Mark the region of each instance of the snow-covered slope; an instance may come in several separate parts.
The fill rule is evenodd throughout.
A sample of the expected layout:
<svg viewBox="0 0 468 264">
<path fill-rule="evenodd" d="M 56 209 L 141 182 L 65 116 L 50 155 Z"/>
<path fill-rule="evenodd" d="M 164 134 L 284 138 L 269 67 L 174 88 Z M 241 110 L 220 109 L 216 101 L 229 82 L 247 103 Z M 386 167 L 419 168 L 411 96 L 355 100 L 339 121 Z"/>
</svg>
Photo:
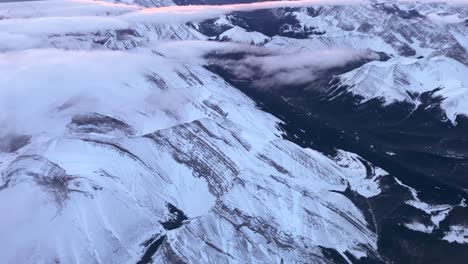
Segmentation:
<svg viewBox="0 0 468 264">
<path fill-rule="evenodd" d="M 263 42 L 256 42 L 272 48 L 299 50 L 348 49 L 369 49 L 385 55 L 389 60 L 382 62 L 374 62 L 343 76 L 343 83 L 351 87 L 350 92 L 363 97 L 362 102 L 379 97 L 387 103 L 404 101 L 419 104 L 411 96 L 447 86 L 447 94 L 442 90 L 436 94 L 447 99 L 441 106 L 446 112 L 448 118 L 454 122 L 457 114 L 467 114 L 468 109 L 464 108 L 463 101 L 456 103 L 452 97 L 453 93 L 448 91 L 448 86 L 466 87 L 466 77 L 468 73 L 468 32 L 466 24 L 468 13 L 466 6 L 435 3 L 430 4 L 392 1 L 381 2 L 370 1 L 365 5 L 324 6 L 289 9 L 278 9 L 267 12 L 259 11 L 253 14 L 237 13 L 223 18 L 224 23 L 216 28 L 211 28 L 206 33 L 216 34 L 219 39 L 233 31 L 237 32 L 235 39 L 250 39 L 250 34 L 266 34 L 271 40 Z M 254 32 L 246 32 L 241 36 L 239 27 Z"/>
<path fill-rule="evenodd" d="M 362 67 L 344 74 L 339 77 L 343 85 L 347 85 L 352 92 L 363 97 L 363 102 L 375 98 L 383 98 L 387 104 L 398 101 L 404 101 L 413 102 L 416 106 L 420 104 L 418 96 L 423 93 L 438 90 L 434 95 L 443 97 L 442 107 L 446 112 L 448 118 L 454 123 L 458 114 L 468 115 L 468 108 L 465 104 L 468 84 L 468 68 L 458 61 L 445 57 L 430 57 L 432 58 L 412 59 L 402 58 L 392 59 L 384 62 L 376 61 L 370 63 Z"/>
<path fill-rule="evenodd" d="M 119 35 L 112 35 L 118 31 L 104 28 L 86 33 L 74 34 L 73 28 L 61 27 L 57 34 L 40 34 L 27 47 L 15 45 L 3 46 L 0 82 L 2 138 L 4 146 L 0 155 L 0 208 L 4 213 L 0 219 L 0 260 L 5 263 L 131 263 L 148 258 L 144 251 L 160 247 L 149 256 L 157 263 L 172 263 L 176 260 L 193 263 L 266 263 L 288 261 L 331 263 L 322 249 L 331 248 L 346 257 L 345 251 L 357 258 L 376 254 L 376 235 L 358 207 L 341 193 L 351 186 L 356 192 L 369 197 L 379 193 L 378 179 L 386 174 L 382 171 L 369 176 L 363 163 L 354 154 L 344 153 L 339 162 L 310 149 L 304 149 L 281 138 L 278 119 L 256 108 L 254 102 L 220 78 L 202 67 L 199 60 L 179 56 L 164 43 L 164 49 L 156 47 L 156 39 L 169 39 L 183 26 L 153 27 L 149 24 L 138 24 Z M 97 9 L 90 13 L 91 2 L 86 2 L 86 15 L 102 15 L 101 10 L 105 4 L 97 2 Z M 13 8 L 9 15 L 24 17 L 24 11 Z M 140 38 L 143 42 L 133 45 L 124 45 Z M 74 14 L 72 6 L 61 15 Z M 35 16 L 56 15 L 49 11 Z M 95 37 L 105 37 L 106 41 L 96 42 Z"/>
<path fill-rule="evenodd" d="M 134 0 L 135 1 L 49 1 L 0 4 L 0 212 L 0 263 L 325 263 L 366 261 L 385 262 L 378 245 L 378 226 L 372 205 L 396 181 L 385 170 L 371 164 L 356 154 L 340 150 L 334 155 L 327 155 L 289 141 L 281 127 L 283 121 L 259 108 L 255 102 L 209 69 L 205 55 L 226 51 L 251 52 L 266 56 L 286 47 L 289 53 L 279 53 L 275 58 L 284 58 L 296 49 L 306 52 L 326 43 L 326 47 L 342 48 L 349 36 L 339 37 L 338 29 L 348 32 L 350 27 L 336 24 L 318 25 L 310 9 L 296 9 L 280 23 L 286 23 L 291 15 L 298 18 L 302 26 L 284 26 L 275 35 L 228 21 L 219 21 L 218 26 L 233 23 L 213 38 L 204 35 L 199 19 L 211 18 L 240 9 L 213 7 L 207 13 L 200 7 L 151 9 L 145 7 L 174 5 L 171 1 Z M 430 46 L 423 59 L 393 58 L 387 61 L 374 61 L 338 77 L 357 94 L 396 100 L 409 100 L 401 91 L 422 92 L 434 89 L 423 84 L 437 84 L 437 94 L 446 97 L 442 105 L 452 119 L 463 111 L 466 82 L 466 55 L 454 56 L 445 48 Z M 400 43 L 360 35 L 351 47 L 385 52 L 394 56 L 401 55 Z M 449 226 L 431 227 L 439 240 L 464 245 L 462 222 Z M 433 16 L 432 20 L 455 21 L 439 26 L 451 32 L 450 47 L 463 42 L 465 32 L 457 19 Z M 407 205 L 418 210 L 422 203 L 410 187 L 399 182 L 399 188 L 414 195 L 405 200 Z M 367 7 L 323 7 L 343 15 L 355 10 L 372 13 Z M 285 62 L 296 61 L 295 70 L 308 67 L 306 59 L 291 55 Z M 327 40 L 303 37 L 323 30 L 333 33 Z M 328 62 L 318 59 L 313 62 L 322 65 L 321 70 L 343 65 L 335 60 Z M 432 214 L 443 220 L 449 213 L 422 210 L 423 217 Z M 386 79 L 384 92 L 375 89 L 375 84 L 383 75 Z M 394 74 L 402 71 L 419 73 L 405 79 Z M 444 206 L 443 211 L 465 208 L 465 204 Z M 212 40 L 218 40 L 257 44 L 253 47 L 236 43 L 216 43 Z M 437 5 L 429 12 L 456 12 Z M 346 63 L 353 63 L 362 57 L 346 56 Z M 407 222 L 408 229 L 422 226 Z M 239 10 L 254 10 L 258 7 L 243 7 Z M 282 67 L 264 67 L 282 72 Z M 275 9 L 280 15 L 287 11 Z"/>
<path fill-rule="evenodd" d="M 230 29 L 222 33 L 218 38 L 221 40 L 226 41 L 226 40 L 231 41 L 243 43 L 249 43 L 257 45 L 263 44 L 269 41 L 270 38 L 261 33 L 257 32 L 248 32 L 244 29 L 240 27 L 236 26 L 235 26 Z"/>
</svg>

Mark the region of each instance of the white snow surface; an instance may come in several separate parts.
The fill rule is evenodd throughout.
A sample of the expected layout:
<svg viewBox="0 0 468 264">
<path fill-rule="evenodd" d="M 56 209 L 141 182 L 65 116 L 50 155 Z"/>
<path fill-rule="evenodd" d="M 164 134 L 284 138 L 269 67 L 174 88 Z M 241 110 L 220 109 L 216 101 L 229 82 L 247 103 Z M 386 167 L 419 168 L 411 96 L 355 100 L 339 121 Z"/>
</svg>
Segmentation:
<svg viewBox="0 0 468 264">
<path fill-rule="evenodd" d="M 377 237 L 359 209 L 341 193 L 348 188 L 365 197 L 373 197 L 381 193 L 379 182 L 388 173 L 367 163 L 355 154 L 341 151 L 334 160 L 312 149 L 304 149 L 282 138 L 278 119 L 260 110 L 252 100 L 203 67 L 202 54 L 222 48 L 243 49 L 239 44 L 205 42 L 206 36 L 183 23 L 221 16 L 235 10 L 251 10 L 285 6 L 315 5 L 321 1 L 284 2 L 218 7 L 186 7 L 146 8 L 155 5 L 173 5 L 170 1 L 124 1 L 129 4 L 81 0 L 0 3 L 0 138 L 10 145 L 19 147 L 9 150 L 0 147 L 0 244 L 0 263 L 135 263 L 143 256 L 146 247 L 142 244 L 150 238 L 165 237 L 153 259 L 155 263 L 170 263 L 177 260 L 193 263 L 280 263 L 282 259 L 292 262 L 329 263 L 319 247 L 333 248 L 343 255 L 346 250 L 358 258 L 377 248 Z M 410 100 L 406 92 L 422 93 L 438 88 L 437 94 L 444 98 L 442 106 L 453 123 L 457 115 L 468 113 L 466 88 L 468 83 L 466 65 L 441 53 L 437 43 L 416 35 L 412 43 L 400 33 L 390 45 L 381 35 L 365 34 L 349 27 L 360 16 L 379 24 L 384 18 L 359 5 L 324 8 L 325 15 L 315 18 L 300 12 L 294 15 L 305 25 L 327 30 L 327 34 L 303 40 L 274 36 L 266 47 L 302 51 L 322 49 L 367 48 L 394 56 L 386 62 L 372 62 L 341 76 L 343 82 L 366 100 L 379 97 L 388 102 Z M 464 18 L 467 14 L 441 5 L 435 10 L 416 5 L 423 15 L 436 14 L 421 19 L 421 25 L 426 26 L 437 18 L 439 32 L 448 32 L 466 48 L 466 36 L 457 18 Z M 413 189 L 413 199 L 406 202 L 430 215 L 434 226 L 422 226 L 418 223 L 407 223 L 406 227 L 423 232 L 432 232 L 453 208 L 445 205 L 430 205 L 419 200 Z M 230 40 L 245 43 L 261 44 L 270 39 L 260 33 L 236 27 L 223 33 Z M 162 223 L 174 216 L 168 209 L 169 203 L 181 210 L 189 218 L 173 230 L 167 230 Z M 465 244 L 463 229 L 454 226 L 444 239 Z M 418 53 L 410 59 L 397 56 L 401 43 L 407 43 Z M 18 138 L 25 135 L 31 138 L 22 145 Z"/>
<path fill-rule="evenodd" d="M 270 37 L 267 36 L 261 33 L 253 31 L 249 32 L 242 28 L 237 26 L 235 26 L 230 29 L 226 31 L 219 35 L 219 39 L 222 40 L 228 40 L 236 42 L 245 43 L 249 43 L 257 45 L 264 44 L 270 40 Z"/>
<path fill-rule="evenodd" d="M 414 221 L 415 222 L 405 223 L 404 226 L 412 230 L 425 233 L 431 233 L 435 230 L 439 228 L 440 223 L 449 215 L 450 211 L 457 207 L 466 207 L 465 200 L 463 199 L 460 204 L 454 206 L 445 204 L 429 204 L 425 202 L 420 200 L 418 196 L 418 192 L 413 188 L 407 185 L 406 185 L 396 178 L 394 178 L 398 184 L 408 189 L 411 193 L 412 199 L 406 201 L 405 203 L 424 212 L 425 213 L 430 216 L 430 219 L 432 223 L 428 225 Z"/>
<path fill-rule="evenodd" d="M 458 114 L 468 115 L 468 106 L 467 102 L 468 90 L 468 67 L 457 61 L 446 57 L 434 57 L 419 59 L 396 58 L 385 62 L 375 61 L 340 76 L 342 84 L 350 86 L 349 92 L 362 96 L 362 102 L 375 98 L 382 98 L 386 104 L 401 101 L 406 101 L 413 102 L 416 106 L 420 103 L 418 97 L 415 98 L 409 95 L 413 94 L 419 95 L 425 92 L 437 91 L 433 95 L 443 97 L 441 107 L 445 110 L 447 117 L 452 123 L 456 123 L 456 118 Z"/>
<path fill-rule="evenodd" d="M 468 230 L 467 226 L 459 225 L 454 225 L 456 226 L 451 226 L 449 231 L 445 233 L 445 235 L 443 239 L 451 243 L 468 244 Z"/>
<path fill-rule="evenodd" d="M 108 14 L 121 14 L 141 7 L 78 1 L 57 3 L 46 12 L 40 3 L 7 4 L 9 17 L 0 21 L 1 37 L 15 43 L 0 43 L 0 138 L 15 148 L 0 151 L 0 245 L 0 263 L 136 263 L 145 252 L 144 242 L 153 237 L 166 237 L 153 258 L 155 263 L 169 263 L 176 258 L 192 263 L 274 263 L 285 259 L 295 262 L 329 263 L 319 247 L 334 248 L 341 254 L 347 251 L 358 257 L 366 256 L 369 250 L 376 250 L 377 238 L 360 210 L 341 193 L 349 187 L 368 198 L 379 193 L 378 179 L 386 174 L 376 167 L 371 175 L 367 174 L 364 164 L 353 154 L 343 152 L 339 160 L 333 160 L 314 150 L 302 148 L 281 138 L 278 119 L 258 109 L 252 100 L 203 67 L 199 50 L 187 50 L 179 55 L 177 39 L 202 39 L 202 35 L 186 25 L 166 25 L 140 20 L 125 24 L 107 18 Z M 181 210 L 189 218 L 174 229 L 167 229 L 163 222 L 174 216 L 167 207 L 169 203 Z M 25 10 L 28 4 L 34 12 L 29 16 Z M 20 135 L 28 135 L 28 141 L 18 140 Z M 116 30 L 116 25 L 124 27 L 123 31 Z"/>
<path fill-rule="evenodd" d="M 275 36 L 265 45 L 269 47 L 286 48 L 300 50 L 335 49 L 359 49 L 366 48 L 379 52 L 383 52 L 391 58 L 387 61 L 375 61 L 340 76 L 343 85 L 349 86 L 349 91 L 362 97 L 361 103 L 377 98 L 381 99 L 384 104 L 406 101 L 418 106 L 420 102 L 418 96 L 422 93 L 442 89 L 434 94 L 443 98 L 441 105 L 449 120 L 455 125 L 457 115 L 468 115 L 468 108 L 466 104 L 466 93 L 468 70 L 468 31 L 465 23 L 468 16 L 468 9 L 463 6 L 453 6 L 437 3 L 429 4 L 408 2 L 396 4 L 402 10 L 411 10 L 419 12 L 420 18 L 405 19 L 387 12 L 383 9 L 368 5 L 325 6 L 314 9 L 317 14 L 311 15 L 309 10 L 305 8 L 291 12 L 301 26 L 313 28 L 322 34 L 311 35 L 306 39 L 295 39 L 282 36 Z M 387 7 L 393 8 L 392 4 L 388 2 Z M 412 97 L 408 93 L 417 96 Z"/>
</svg>

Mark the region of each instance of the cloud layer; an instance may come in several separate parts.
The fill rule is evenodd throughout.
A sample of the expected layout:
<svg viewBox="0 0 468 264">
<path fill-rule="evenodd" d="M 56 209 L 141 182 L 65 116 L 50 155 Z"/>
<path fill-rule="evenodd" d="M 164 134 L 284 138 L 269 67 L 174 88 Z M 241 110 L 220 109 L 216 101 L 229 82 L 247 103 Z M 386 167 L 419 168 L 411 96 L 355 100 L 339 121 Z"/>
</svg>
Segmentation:
<svg viewBox="0 0 468 264">
<path fill-rule="evenodd" d="M 156 72 L 168 78 L 176 78 L 176 70 L 169 60 L 153 55 L 149 52 L 133 53 L 117 51 L 69 51 L 50 49 L 36 49 L 17 52 L 0 53 L 0 137 L 6 133 L 38 133 L 44 131 L 49 133 L 62 132 L 71 115 L 79 113 L 98 112 L 103 114 L 116 115 L 120 113 L 135 113 L 140 111 L 165 108 L 167 103 L 174 103 L 177 101 L 167 102 L 157 101 L 159 89 L 154 89 L 144 76 Z"/>
<path fill-rule="evenodd" d="M 40 3 L 23 3 L 23 8 L 10 4 L 6 4 L 8 8 L 0 8 L 0 16 L 7 19 L 0 19 L 0 32 L 6 33 L 39 36 L 46 36 L 54 34 L 77 33 L 88 33 L 108 29 L 122 29 L 129 28 L 141 23 L 158 24 L 181 24 L 189 22 L 194 22 L 217 17 L 221 15 L 237 11 L 249 11 L 265 9 L 288 7 L 305 7 L 317 5 L 344 5 L 370 3 L 366 0 L 307 0 L 285 1 L 274 1 L 244 4 L 189 6 L 173 6 L 153 8 L 143 8 L 131 5 L 113 4 L 100 1 L 75 0 L 73 1 L 44 1 Z M 29 18 L 25 18 L 25 14 L 21 9 L 37 8 L 37 12 L 30 13 Z M 453 0 L 448 2 L 454 4 L 467 4 L 464 0 Z M 422 1 L 426 2 L 438 2 L 436 1 Z M 49 10 L 46 5 L 51 5 Z M 404 0 L 404 2 L 413 2 Z"/>
<path fill-rule="evenodd" d="M 50 49 L 38 49 L 0 53 L 0 120 L 0 137 L 5 134 L 52 133 L 62 133 L 71 116 L 78 113 L 96 112 L 112 116 L 138 115 L 138 112 L 151 112 L 180 107 L 187 103 L 180 100 L 185 100 L 181 94 L 173 97 L 169 94 L 176 91 L 172 88 L 164 92 L 164 98 L 160 94 L 162 89 L 155 89 L 145 75 L 156 73 L 176 88 L 184 85 L 178 73 L 184 71 L 185 65 L 192 64 L 199 66 L 212 62 L 228 67 L 240 78 L 253 78 L 257 87 L 266 88 L 271 86 L 299 84 L 313 80 L 316 72 L 364 58 L 371 58 L 375 55 L 366 51 L 342 50 L 325 50 L 310 52 L 295 53 L 240 44 L 203 41 L 163 42 L 152 48 L 158 55 L 149 50 L 134 52 L 110 51 L 69 51 Z M 210 61 L 205 59 L 206 54 L 236 53 L 241 52 L 248 54 L 241 60 L 228 60 Z"/>
<path fill-rule="evenodd" d="M 310 82 L 314 80 L 324 71 L 328 69 L 343 66 L 349 63 L 364 60 L 375 60 L 379 59 L 379 55 L 374 52 L 367 50 L 341 49 L 325 49 L 310 51 L 298 51 L 294 49 L 283 49 L 271 48 L 226 42 L 198 41 L 173 41 L 160 43 L 153 48 L 167 57 L 183 61 L 187 61 L 196 62 L 202 64 L 213 64 L 224 67 L 231 73 L 241 79 L 247 80 L 251 80 L 257 88 L 268 88 L 302 84 Z"/>
<path fill-rule="evenodd" d="M 347 65 L 346 64 L 362 60 L 374 60 L 380 57 L 371 51 L 346 49 L 329 49 L 327 50 L 319 50 L 293 53 L 283 52 L 268 54 L 251 54 L 239 60 L 235 59 L 225 59 L 215 62 L 222 65 L 239 78 L 252 81 L 257 88 L 274 88 L 298 85 L 312 82 L 327 70 L 333 68 Z"/>
<path fill-rule="evenodd" d="M 106 4 L 97 0 L 94 7 L 87 1 L 83 1 L 85 6 L 80 5 L 81 1 L 74 1 L 64 1 L 63 6 L 57 6 L 57 1 L 48 1 L 54 6 L 56 11 L 42 11 L 46 6 L 41 6 L 35 15 L 29 15 L 33 17 L 25 18 L 22 12 L 14 11 L 13 13 L 9 12 L 2 15 L 10 19 L 0 20 L 0 32 L 29 35 L 44 36 L 55 34 L 76 33 L 85 33 L 94 32 L 106 29 L 122 29 L 129 28 L 138 24 L 146 23 L 151 24 L 183 24 L 189 22 L 194 22 L 216 17 L 225 14 L 236 11 L 248 11 L 284 7 L 296 7 L 309 6 L 321 4 L 342 4 L 357 3 L 360 1 L 326 0 L 313 0 L 279 1 L 255 3 L 226 5 L 182 6 L 173 6 L 153 8 L 137 8 L 134 6 L 130 6 L 126 9 L 122 5 Z M 109 16 L 101 16 L 104 8 L 108 8 Z M 74 3 L 68 8 L 64 8 L 71 3 Z M 74 8 L 75 12 L 71 12 Z"/>
<path fill-rule="evenodd" d="M 166 56 L 164 60 L 157 56 L 127 52 L 95 51 L 31 50 L 0 53 L 0 132 L 20 127 L 23 131 L 33 131 L 53 128 L 54 126 L 44 121 L 53 113 L 55 121 L 63 112 L 56 110 L 65 104 L 77 106 L 73 110 L 90 112 L 117 111 L 134 106 L 144 107 L 147 103 L 148 98 L 156 98 L 146 90 L 148 86 L 143 75 L 155 65 L 164 65 L 164 68 L 153 69 L 169 76 L 174 73 L 170 62 L 180 60 L 184 62 L 204 63 L 204 54 L 216 52 L 243 52 L 247 54 L 240 60 L 227 60 L 214 62 L 228 67 L 241 78 L 254 79 L 256 86 L 264 88 L 274 85 L 292 85 L 304 83 L 316 79 L 315 73 L 329 68 L 341 66 L 353 61 L 363 59 L 374 59 L 375 54 L 366 51 L 346 50 L 320 50 L 312 52 L 293 53 L 230 43 L 200 42 L 173 42 L 169 43 L 158 43 L 154 49 Z M 267 8 L 309 6 L 327 3 L 339 4 L 360 3 L 357 1 L 301 0 L 301 1 L 266 2 L 260 3 L 217 6 L 198 6 L 170 7 L 146 9 L 134 6 L 116 5 L 103 2 L 85 1 L 53 1 L 35 2 L 34 5 L 44 5 L 33 12 L 32 18 L 24 18 L 25 13 L 11 8 L 10 16 L 0 20 L 0 50 L 23 50 L 37 47 L 42 39 L 54 34 L 85 33 L 111 29 L 127 28 L 139 23 L 170 24 L 201 20 L 236 11 L 247 11 Z M 101 16 L 106 8 L 113 11 L 107 16 Z M 49 11 L 45 10 L 45 3 L 54 4 Z M 0 16 L 5 16 L 6 11 L 0 7 Z M 66 15 L 74 14 L 66 17 L 58 17 L 62 12 Z M 77 8 L 74 12 L 71 3 L 75 3 Z M 128 90 L 138 86 L 138 91 Z M 108 101 L 110 93 L 114 101 Z"/>
</svg>

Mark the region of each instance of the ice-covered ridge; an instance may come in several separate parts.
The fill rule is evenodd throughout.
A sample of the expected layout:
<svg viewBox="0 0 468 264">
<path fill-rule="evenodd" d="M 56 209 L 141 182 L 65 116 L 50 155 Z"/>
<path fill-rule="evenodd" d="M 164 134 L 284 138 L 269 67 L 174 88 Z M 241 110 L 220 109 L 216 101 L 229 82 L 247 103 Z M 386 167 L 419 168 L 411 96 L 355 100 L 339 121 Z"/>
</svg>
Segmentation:
<svg viewBox="0 0 468 264">
<path fill-rule="evenodd" d="M 371 99 L 378 98 L 383 99 L 386 104 L 402 101 L 413 102 L 416 106 L 420 103 L 418 96 L 426 92 L 436 91 L 433 95 L 442 97 L 443 99 L 441 106 L 445 111 L 448 118 L 454 123 L 458 114 L 468 115 L 468 109 L 465 99 L 468 93 L 468 67 L 460 62 L 444 57 L 431 57 L 433 58 L 414 59 L 398 58 L 383 62 L 375 61 L 340 76 L 342 84 L 350 87 L 349 91 L 362 97 L 364 102 Z"/>
<path fill-rule="evenodd" d="M 259 19 L 254 19 L 242 14 L 231 14 L 228 21 L 218 25 L 217 39 L 234 31 L 240 35 L 239 27 L 247 31 L 242 34 L 243 39 L 249 39 L 249 29 L 253 28 L 272 37 L 264 46 L 272 48 L 297 50 L 350 49 L 368 49 L 381 53 L 383 61 L 375 61 L 340 76 L 343 84 L 351 88 L 347 91 L 362 97 L 361 103 L 377 98 L 382 100 L 385 106 L 395 102 L 411 102 L 416 108 L 421 102 L 420 94 L 432 92 L 431 96 L 442 98 L 441 107 L 452 124 L 456 124 L 457 115 L 467 115 L 468 109 L 465 104 L 468 67 L 468 32 L 465 25 L 468 17 L 468 10 L 465 6 L 449 5 L 440 3 L 384 2 L 373 1 L 370 5 L 317 6 L 275 11 L 267 14 L 258 13 Z M 284 19 L 284 24 L 277 25 L 264 23 L 263 19 Z M 284 28 L 293 28 L 295 34 L 289 35 L 284 32 Z M 278 34 L 272 36 L 272 31 Z M 260 23 L 262 28 L 255 24 Z"/>
<path fill-rule="evenodd" d="M 415 59 L 398 58 L 383 62 L 378 61 L 374 61 L 360 68 L 344 74 L 340 76 L 343 84 L 353 86 L 352 91 L 364 97 L 364 101 L 377 97 L 382 97 L 389 103 L 396 101 L 411 100 L 409 93 L 421 93 L 434 90 L 438 88 L 461 88 L 467 86 L 468 82 L 468 68 L 464 65 L 452 59 L 444 57 L 435 57 L 431 58 Z"/>
</svg>

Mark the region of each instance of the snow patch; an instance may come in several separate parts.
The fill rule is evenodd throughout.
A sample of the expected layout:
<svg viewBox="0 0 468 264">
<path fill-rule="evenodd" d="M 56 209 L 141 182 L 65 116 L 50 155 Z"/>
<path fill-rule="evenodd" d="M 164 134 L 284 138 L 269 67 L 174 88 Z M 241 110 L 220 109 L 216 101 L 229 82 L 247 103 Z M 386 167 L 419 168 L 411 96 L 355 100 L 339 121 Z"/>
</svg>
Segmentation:
<svg viewBox="0 0 468 264">
<path fill-rule="evenodd" d="M 445 233 L 443 239 L 451 243 L 468 244 L 468 227 L 466 226 L 460 225 L 456 225 L 454 226 L 450 226 L 450 231 L 446 232 Z"/>
<path fill-rule="evenodd" d="M 381 193 L 381 190 L 379 184 L 380 178 L 389 174 L 382 169 L 374 166 L 366 161 L 356 154 L 339 150 L 336 159 L 337 164 L 344 168 L 345 170 L 346 179 L 349 183 L 351 189 L 357 192 L 361 195 L 368 198 L 375 196 Z"/>
<path fill-rule="evenodd" d="M 434 230 L 434 226 L 427 226 L 421 223 L 415 222 L 411 222 L 413 223 L 405 223 L 404 226 L 411 230 L 425 233 L 430 234 Z"/>
<path fill-rule="evenodd" d="M 221 40 L 230 40 L 235 42 L 255 44 L 256 45 L 264 44 L 270 40 L 270 37 L 267 36 L 261 33 L 253 31 L 254 32 L 249 32 L 242 28 L 237 26 L 234 26 L 234 27 L 224 32 L 217 37 Z"/>
<path fill-rule="evenodd" d="M 412 102 L 417 106 L 419 103 L 418 98 L 413 98 L 407 93 L 419 94 L 439 89 L 434 95 L 445 98 L 441 105 L 450 120 L 455 123 L 456 116 L 460 114 L 468 115 L 468 104 L 466 99 L 468 95 L 468 68 L 461 63 L 452 59 L 445 57 L 432 57 L 434 58 L 418 59 L 396 58 L 385 62 L 375 61 L 368 63 L 362 67 L 341 75 L 342 84 L 350 87 L 350 91 L 363 97 L 363 102 L 376 98 L 380 98 L 384 100 L 385 104 L 389 104 L 393 102 L 405 101 Z"/>
</svg>

